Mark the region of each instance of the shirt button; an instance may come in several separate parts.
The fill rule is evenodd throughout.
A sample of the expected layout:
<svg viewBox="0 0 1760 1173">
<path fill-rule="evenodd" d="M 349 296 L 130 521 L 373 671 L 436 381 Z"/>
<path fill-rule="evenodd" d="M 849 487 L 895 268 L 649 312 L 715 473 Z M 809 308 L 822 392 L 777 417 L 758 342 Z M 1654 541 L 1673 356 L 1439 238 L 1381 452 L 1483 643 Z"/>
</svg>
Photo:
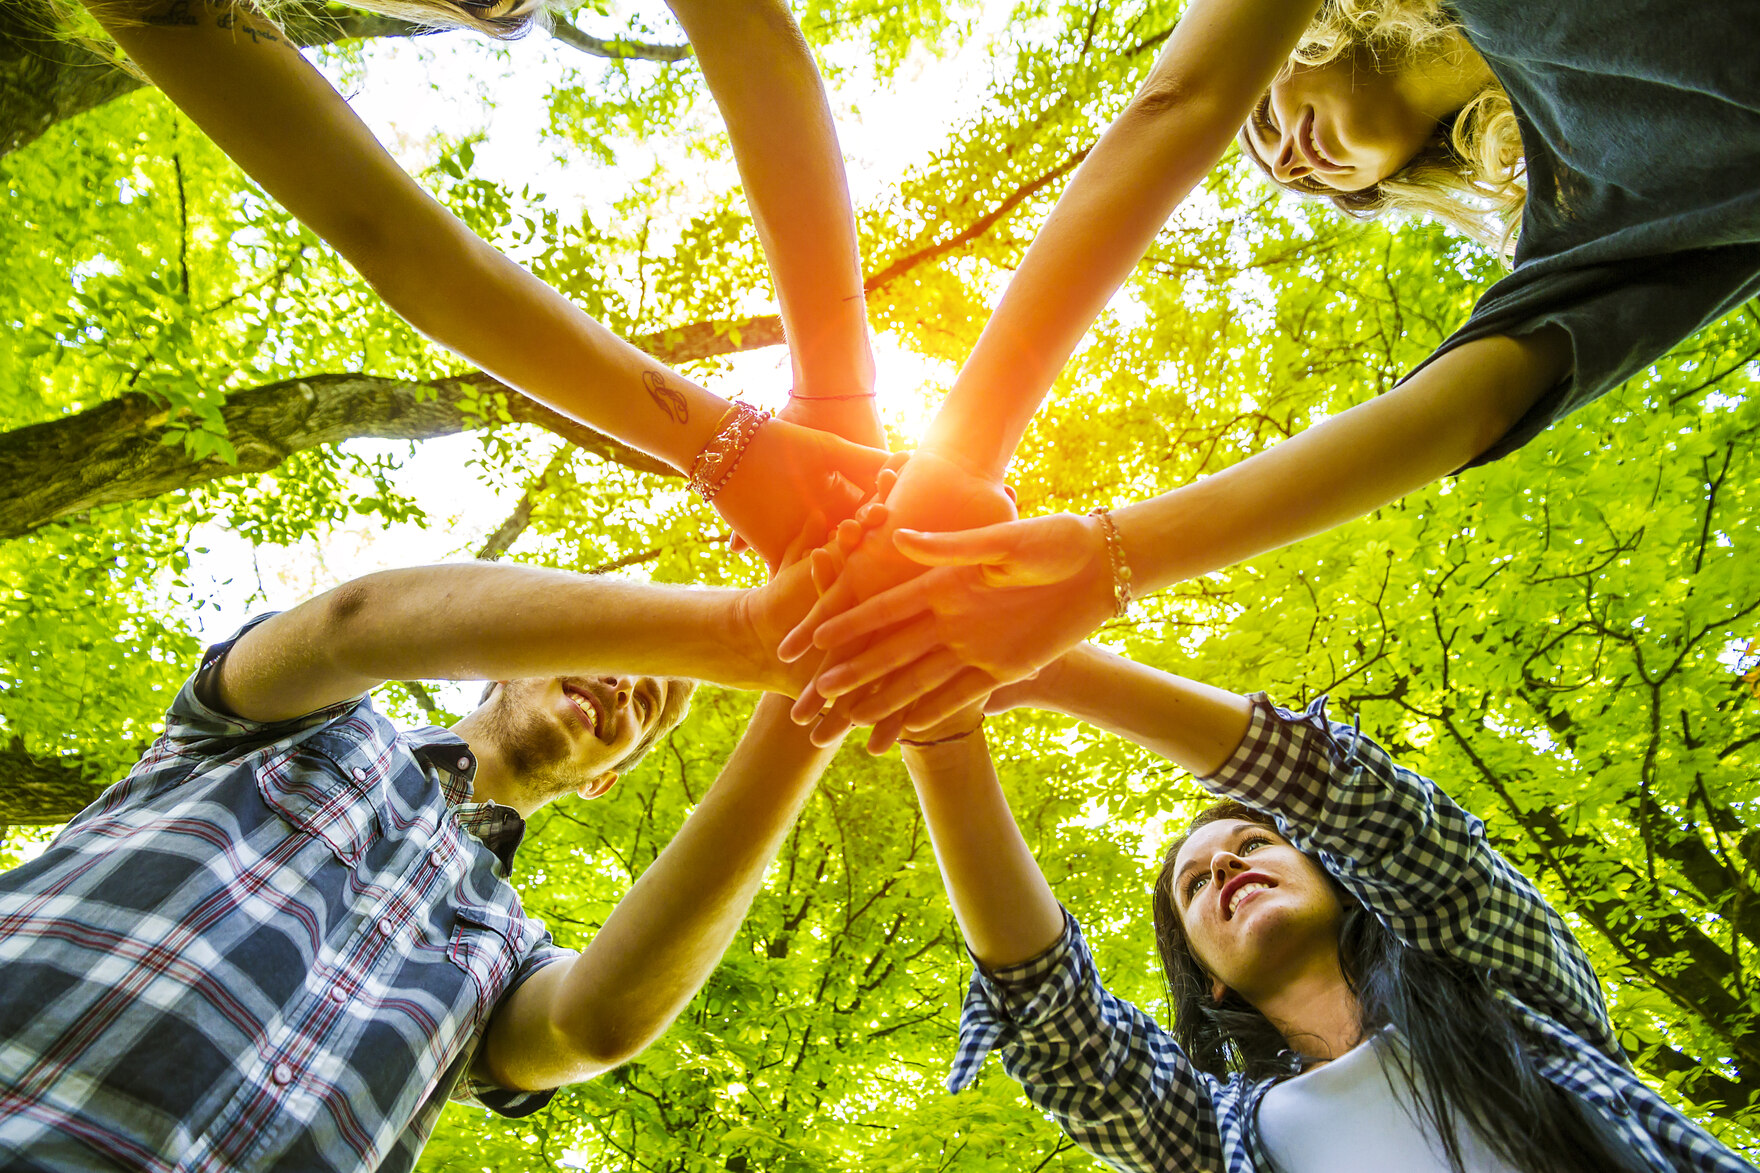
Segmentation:
<svg viewBox="0 0 1760 1173">
<path fill-rule="evenodd" d="M 458 770 L 463 771 L 468 770 L 471 765 L 471 759 L 468 757 L 459 757 L 457 764 Z"/>
<path fill-rule="evenodd" d="M 328 996 L 331 1001 L 339 1004 L 345 1002 L 349 996 L 346 991 L 341 985 L 335 985 L 329 991 Z"/>
<path fill-rule="evenodd" d="M 363 768 L 355 767 L 352 771 L 353 778 L 358 781 L 363 781 L 366 777 L 366 772 Z"/>
<path fill-rule="evenodd" d="M 293 1070 L 288 1063 L 278 1063 L 273 1072 L 273 1081 L 281 1086 L 289 1083 L 293 1078 Z"/>
<path fill-rule="evenodd" d="M 377 925 L 379 932 L 386 937 L 390 937 L 394 931 L 394 924 L 391 918 L 387 916 L 380 919 Z"/>
<path fill-rule="evenodd" d="M 445 851 L 437 845 L 429 849 L 428 856 L 431 863 L 437 868 L 443 868 L 445 860 Z"/>
</svg>

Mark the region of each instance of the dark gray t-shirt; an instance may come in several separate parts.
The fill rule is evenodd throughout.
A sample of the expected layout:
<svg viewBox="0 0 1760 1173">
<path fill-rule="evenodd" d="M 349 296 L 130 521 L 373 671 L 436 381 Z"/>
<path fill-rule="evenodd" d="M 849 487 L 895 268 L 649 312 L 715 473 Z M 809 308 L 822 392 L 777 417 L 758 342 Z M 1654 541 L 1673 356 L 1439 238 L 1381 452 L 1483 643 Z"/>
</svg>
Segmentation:
<svg viewBox="0 0 1760 1173">
<path fill-rule="evenodd" d="M 1659 0 L 1568 0 L 1546 5 L 1528 0 L 1453 0 L 1452 10 L 1511 98 L 1522 130 L 1530 189 L 1512 272 L 1484 293 L 1467 322 L 1428 359 L 1481 336 L 1525 334 L 1556 323 L 1572 337 L 1574 370 L 1474 464 L 1497 459 L 1519 448 L 1556 420 L 1626 381 L 1694 332 L 1760 293 L 1760 0 L 1670 3 Z"/>
</svg>

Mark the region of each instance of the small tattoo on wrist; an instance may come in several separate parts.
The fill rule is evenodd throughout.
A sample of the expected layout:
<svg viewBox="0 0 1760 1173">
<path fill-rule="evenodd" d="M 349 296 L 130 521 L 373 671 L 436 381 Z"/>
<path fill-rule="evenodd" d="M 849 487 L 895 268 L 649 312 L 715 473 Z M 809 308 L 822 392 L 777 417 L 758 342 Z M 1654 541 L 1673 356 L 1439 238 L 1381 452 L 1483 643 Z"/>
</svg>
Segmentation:
<svg viewBox="0 0 1760 1173">
<path fill-rule="evenodd" d="M 679 424 L 687 423 L 689 418 L 689 405 L 683 394 L 667 385 L 664 375 L 656 371 L 645 371 L 643 375 L 644 386 L 659 408 L 675 422 Z"/>
<path fill-rule="evenodd" d="M 170 27 L 181 27 L 194 26 L 199 23 L 197 18 L 190 10 L 190 0 L 174 0 L 169 6 L 146 17 L 146 22 L 155 26 Z"/>
<path fill-rule="evenodd" d="M 276 44 L 285 43 L 272 25 L 252 23 L 248 12 L 241 15 L 236 5 L 229 0 L 170 0 L 157 10 L 142 17 L 146 23 L 159 27 L 196 27 L 202 23 L 198 8 L 211 10 L 216 27 L 224 31 L 238 31 L 249 37 L 253 44 L 265 42 Z"/>
</svg>

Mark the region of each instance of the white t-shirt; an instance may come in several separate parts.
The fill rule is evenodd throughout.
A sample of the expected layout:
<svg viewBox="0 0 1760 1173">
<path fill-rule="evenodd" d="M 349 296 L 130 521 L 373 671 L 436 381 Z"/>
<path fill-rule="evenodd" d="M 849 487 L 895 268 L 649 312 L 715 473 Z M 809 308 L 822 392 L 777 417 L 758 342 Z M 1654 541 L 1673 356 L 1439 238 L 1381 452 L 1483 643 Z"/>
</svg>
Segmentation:
<svg viewBox="0 0 1760 1173">
<path fill-rule="evenodd" d="M 1445 1151 L 1428 1123 L 1418 1115 L 1409 1081 L 1392 1056 L 1401 1043 L 1389 1029 L 1335 1060 L 1274 1086 L 1263 1096 L 1258 1113 L 1259 1136 L 1278 1173 L 1450 1173 Z M 1461 1122 L 1456 1130 L 1466 1173 L 1518 1173 L 1510 1165 L 1496 1157 L 1472 1128 Z"/>
</svg>

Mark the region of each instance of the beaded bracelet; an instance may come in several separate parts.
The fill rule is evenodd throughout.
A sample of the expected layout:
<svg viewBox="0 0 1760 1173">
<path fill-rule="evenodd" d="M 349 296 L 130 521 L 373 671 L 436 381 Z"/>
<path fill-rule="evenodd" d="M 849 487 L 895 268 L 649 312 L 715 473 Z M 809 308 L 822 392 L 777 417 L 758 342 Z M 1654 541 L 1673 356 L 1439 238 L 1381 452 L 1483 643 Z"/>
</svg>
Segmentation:
<svg viewBox="0 0 1760 1173">
<path fill-rule="evenodd" d="M 1104 509 L 1093 509 L 1090 515 L 1098 518 L 1101 524 L 1112 572 L 1112 586 L 1115 605 L 1114 618 L 1125 618 L 1132 601 L 1132 571 L 1126 562 L 1121 538 L 1110 512 Z"/>
<path fill-rule="evenodd" d="M 718 423 L 716 432 L 695 460 L 689 478 L 689 487 L 700 495 L 705 502 L 712 502 L 732 475 L 756 433 L 772 417 L 769 411 L 761 411 L 746 403 L 734 401 Z"/>
<path fill-rule="evenodd" d="M 980 730 L 984 723 L 984 718 L 981 714 L 979 722 L 969 729 L 963 732 L 929 740 L 917 740 L 901 737 L 897 739 L 899 745 L 920 748 L 945 744 L 965 739 Z"/>
</svg>

